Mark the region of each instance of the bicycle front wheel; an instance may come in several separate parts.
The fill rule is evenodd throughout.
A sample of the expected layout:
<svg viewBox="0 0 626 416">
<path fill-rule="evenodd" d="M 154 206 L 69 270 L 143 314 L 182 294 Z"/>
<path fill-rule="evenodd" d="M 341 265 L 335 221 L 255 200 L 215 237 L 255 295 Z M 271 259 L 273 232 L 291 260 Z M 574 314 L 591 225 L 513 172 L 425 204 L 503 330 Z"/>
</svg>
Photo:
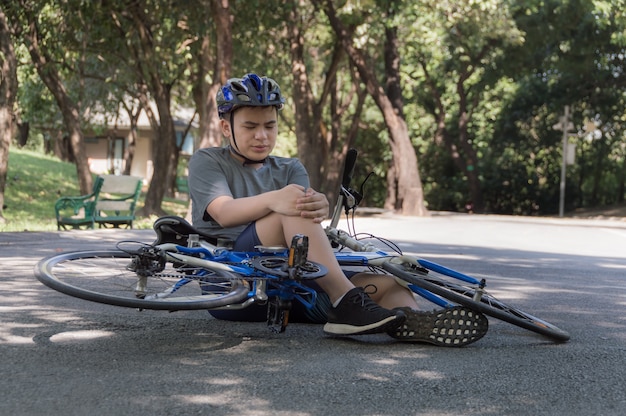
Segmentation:
<svg viewBox="0 0 626 416">
<path fill-rule="evenodd" d="M 59 254 L 41 260 L 35 267 L 35 275 L 41 283 L 64 294 L 91 301 L 118 306 L 143 309 L 174 310 L 210 309 L 240 302 L 248 296 L 248 283 L 232 272 L 201 269 L 192 270 L 174 266 L 169 262 L 165 263 L 165 268 L 157 273 L 146 276 L 142 276 L 131 270 L 132 255 L 120 250 L 109 250 L 105 251 L 82 251 Z M 210 284 L 210 290 L 205 289 Z"/>
<path fill-rule="evenodd" d="M 547 337 L 557 342 L 564 342 L 570 339 L 570 335 L 566 332 L 552 324 L 523 311 L 502 302 L 487 293 L 482 294 L 479 301 L 475 301 L 476 289 L 458 284 L 449 280 L 433 276 L 429 273 L 424 273 L 408 271 L 401 265 L 385 261 L 383 265 L 384 270 L 403 280 L 460 305 L 466 306 L 477 311 Z"/>
</svg>

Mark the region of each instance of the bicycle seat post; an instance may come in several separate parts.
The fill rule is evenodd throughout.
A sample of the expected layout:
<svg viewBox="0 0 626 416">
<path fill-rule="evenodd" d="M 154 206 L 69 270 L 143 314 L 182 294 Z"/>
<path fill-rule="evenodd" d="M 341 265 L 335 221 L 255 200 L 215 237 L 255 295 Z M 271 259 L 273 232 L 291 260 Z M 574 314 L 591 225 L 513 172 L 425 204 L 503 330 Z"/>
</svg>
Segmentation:
<svg viewBox="0 0 626 416">
<path fill-rule="evenodd" d="M 198 247 L 200 246 L 200 236 L 197 234 L 190 234 L 188 237 L 188 246 L 189 248 Z"/>
</svg>

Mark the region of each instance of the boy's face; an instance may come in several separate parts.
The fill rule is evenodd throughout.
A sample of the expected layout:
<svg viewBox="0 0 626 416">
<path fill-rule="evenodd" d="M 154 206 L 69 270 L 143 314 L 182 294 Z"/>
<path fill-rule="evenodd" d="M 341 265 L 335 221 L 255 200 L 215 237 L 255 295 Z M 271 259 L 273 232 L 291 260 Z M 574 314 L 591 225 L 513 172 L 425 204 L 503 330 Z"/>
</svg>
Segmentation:
<svg viewBox="0 0 626 416">
<path fill-rule="evenodd" d="M 237 151 L 250 160 L 261 160 L 267 157 L 272 151 L 276 142 L 278 128 L 277 113 L 277 109 L 272 106 L 267 107 L 242 107 L 235 110 L 233 121 L 233 129 L 236 141 L 236 147 L 232 137 L 230 122 L 230 117 L 221 120 L 221 126 L 223 135 L 229 138 L 231 144 Z"/>
</svg>

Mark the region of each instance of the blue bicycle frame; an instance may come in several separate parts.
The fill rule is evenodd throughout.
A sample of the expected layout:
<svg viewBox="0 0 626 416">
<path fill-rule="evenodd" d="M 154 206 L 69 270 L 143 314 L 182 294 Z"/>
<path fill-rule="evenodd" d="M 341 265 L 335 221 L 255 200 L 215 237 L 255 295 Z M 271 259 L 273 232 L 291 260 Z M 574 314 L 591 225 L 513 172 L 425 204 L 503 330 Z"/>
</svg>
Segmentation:
<svg viewBox="0 0 626 416">
<path fill-rule="evenodd" d="M 167 255 L 175 261 L 178 253 L 195 257 L 199 257 L 204 260 L 220 264 L 228 270 L 240 276 L 252 284 L 247 298 L 239 307 L 247 306 L 246 300 L 264 301 L 272 297 L 276 297 L 282 300 L 290 301 L 295 299 L 308 309 L 314 308 L 317 298 L 317 292 L 313 289 L 302 284 L 297 280 L 281 278 L 254 268 L 249 262 L 253 258 L 264 254 L 257 252 L 237 252 L 224 249 L 218 249 L 213 252 L 203 247 L 187 247 L 169 244 L 168 247 L 174 247 L 176 251 L 167 250 Z M 180 287 L 195 279 L 183 278 L 176 285 Z M 282 258 L 287 256 L 287 249 L 281 252 L 271 253 Z M 207 272 L 198 268 L 196 276 L 201 276 Z M 228 305 L 222 309 L 233 309 L 237 305 Z M 183 264 L 188 258 L 177 257 Z"/>
</svg>

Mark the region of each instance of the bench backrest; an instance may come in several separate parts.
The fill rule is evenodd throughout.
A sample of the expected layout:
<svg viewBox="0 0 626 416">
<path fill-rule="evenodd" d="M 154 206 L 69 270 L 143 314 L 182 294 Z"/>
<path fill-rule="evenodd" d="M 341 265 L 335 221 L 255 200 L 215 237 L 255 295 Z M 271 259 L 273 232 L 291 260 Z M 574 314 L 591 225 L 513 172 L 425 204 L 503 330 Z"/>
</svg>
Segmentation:
<svg viewBox="0 0 626 416">
<path fill-rule="evenodd" d="M 96 204 L 96 210 L 115 211 L 133 211 L 140 193 L 142 182 L 142 178 L 133 176 L 123 175 L 101 175 L 103 182 Z"/>
<path fill-rule="evenodd" d="M 109 194 L 128 195 L 134 195 L 137 189 L 138 182 L 143 180 L 139 177 L 124 175 L 100 175 L 104 180 L 100 190 L 101 194 L 105 193 Z"/>
</svg>

